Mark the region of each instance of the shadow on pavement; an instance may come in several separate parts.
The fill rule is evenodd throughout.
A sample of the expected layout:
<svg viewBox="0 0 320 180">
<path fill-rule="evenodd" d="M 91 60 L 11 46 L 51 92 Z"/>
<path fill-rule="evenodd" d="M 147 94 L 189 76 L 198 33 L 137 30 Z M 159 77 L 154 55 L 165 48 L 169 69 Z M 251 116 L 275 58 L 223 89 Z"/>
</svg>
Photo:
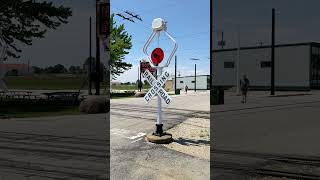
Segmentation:
<svg viewBox="0 0 320 180">
<path fill-rule="evenodd" d="M 196 146 L 205 145 L 209 145 L 210 143 L 210 141 L 208 140 L 195 140 L 183 138 L 180 137 L 180 138 L 174 140 L 174 142 L 178 143 L 179 144 L 189 146 L 191 145 Z"/>
</svg>

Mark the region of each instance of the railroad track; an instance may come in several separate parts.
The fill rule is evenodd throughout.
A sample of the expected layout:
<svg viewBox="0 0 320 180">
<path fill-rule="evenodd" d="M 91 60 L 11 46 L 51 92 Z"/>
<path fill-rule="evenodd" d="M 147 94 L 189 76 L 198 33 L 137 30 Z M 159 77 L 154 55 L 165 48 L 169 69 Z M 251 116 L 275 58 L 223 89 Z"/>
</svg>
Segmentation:
<svg viewBox="0 0 320 180">
<path fill-rule="evenodd" d="M 115 110 L 117 111 L 134 112 L 142 114 L 140 113 L 145 113 L 156 114 L 157 112 L 156 108 L 152 107 L 141 106 L 137 105 L 119 104 L 112 104 L 111 107 L 111 114 L 115 114 Z M 210 118 L 210 113 L 211 112 L 207 111 L 189 110 L 177 108 L 163 108 L 163 112 L 167 115 L 177 115 L 189 117 L 200 118 Z"/>
<path fill-rule="evenodd" d="M 72 166 L 57 166 L 48 164 L 40 163 L 32 163 L 24 161 L 19 161 L 1 158 L 0 163 L 1 174 L 6 173 L 10 178 L 10 174 L 20 175 L 27 178 L 38 177 L 50 179 L 62 179 L 66 180 L 71 179 L 95 179 L 99 180 L 106 179 L 107 171 L 107 165 L 105 170 L 101 169 L 99 170 L 91 168 L 75 168 Z"/>
<path fill-rule="evenodd" d="M 257 153 L 236 151 L 220 150 L 213 150 L 213 154 L 212 157 L 217 157 L 218 158 L 213 158 L 212 168 L 215 169 L 230 170 L 253 176 L 265 176 L 282 177 L 294 179 L 320 180 L 320 157 L 312 156 L 286 155 L 273 154 L 263 153 Z M 257 163 L 245 163 L 241 162 L 240 158 L 245 158 L 243 157 L 258 159 Z M 230 156 L 234 160 L 230 163 Z M 222 157 L 218 157 L 216 156 L 225 155 Z M 227 158 L 228 160 L 224 159 Z"/>
<path fill-rule="evenodd" d="M 30 177 L 34 176 L 51 179 L 105 179 L 107 173 L 108 167 L 107 161 L 110 157 L 107 155 L 109 151 L 106 139 L 94 139 L 78 137 L 59 136 L 43 134 L 10 132 L 4 131 L 0 131 L 0 174 L 12 174 L 21 175 L 25 177 Z"/>
</svg>

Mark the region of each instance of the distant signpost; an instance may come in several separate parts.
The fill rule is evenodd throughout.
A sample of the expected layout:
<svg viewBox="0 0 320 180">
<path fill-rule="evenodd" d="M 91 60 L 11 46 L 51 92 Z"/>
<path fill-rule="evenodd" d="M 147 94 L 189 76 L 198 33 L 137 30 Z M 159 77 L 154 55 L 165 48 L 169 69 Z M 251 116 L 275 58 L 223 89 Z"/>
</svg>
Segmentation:
<svg viewBox="0 0 320 180">
<path fill-rule="evenodd" d="M 147 69 L 150 73 L 154 74 L 156 72 L 156 68 L 153 68 L 150 64 L 149 62 L 143 61 L 141 62 L 140 63 L 140 67 L 141 73 L 144 73 Z"/>
</svg>

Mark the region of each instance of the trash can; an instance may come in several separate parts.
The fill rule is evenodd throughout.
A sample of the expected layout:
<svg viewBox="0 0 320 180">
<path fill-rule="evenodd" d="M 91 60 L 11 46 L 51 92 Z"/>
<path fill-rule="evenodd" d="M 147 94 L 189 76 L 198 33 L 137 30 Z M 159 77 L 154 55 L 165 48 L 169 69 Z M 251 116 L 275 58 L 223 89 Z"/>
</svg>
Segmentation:
<svg viewBox="0 0 320 180">
<path fill-rule="evenodd" d="M 224 103 L 224 91 L 223 87 L 214 87 L 212 92 L 212 96 L 210 97 L 214 98 L 212 100 L 213 105 L 225 104 Z"/>
<path fill-rule="evenodd" d="M 180 95 L 180 89 L 176 89 L 175 92 L 176 95 Z"/>
</svg>

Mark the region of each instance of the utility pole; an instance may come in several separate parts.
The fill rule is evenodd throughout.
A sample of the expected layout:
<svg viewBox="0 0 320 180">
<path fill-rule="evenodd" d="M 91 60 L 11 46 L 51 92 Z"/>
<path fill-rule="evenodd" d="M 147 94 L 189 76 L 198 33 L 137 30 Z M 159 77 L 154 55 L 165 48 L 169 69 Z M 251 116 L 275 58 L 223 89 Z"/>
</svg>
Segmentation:
<svg viewBox="0 0 320 180">
<path fill-rule="evenodd" d="M 28 59 L 28 73 L 30 73 L 30 59 Z"/>
<path fill-rule="evenodd" d="M 196 93 L 196 62 L 195 64 L 195 68 L 194 81 L 194 90 Z M 195 58 L 190 58 L 190 60 L 199 60 L 201 59 Z"/>
<path fill-rule="evenodd" d="M 102 23 L 100 21 L 100 16 L 99 18 L 101 11 L 99 14 L 99 0 L 96 0 L 96 65 L 95 82 L 95 87 L 96 91 L 95 95 L 100 95 L 100 40 L 99 36 L 100 24 L 98 23 Z"/>
<path fill-rule="evenodd" d="M 140 85 L 140 74 L 139 76 L 140 67 L 138 65 L 138 80 L 137 83 L 138 81 L 137 85 L 139 91 Z M 140 91 L 141 93 L 141 90 Z"/>
<path fill-rule="evenodd" d="M 272 32 L 271 49 L 271 95 L 274 95 L 275 93 L 275 10 L 276 9 L 272 8 Z"/>
<path fill-rule="evenodd" d="M 92 68 L 92 19 L 90 16 L 89 23 L 90 23 L 89 28 L 89 62 L 88 77 L 89 84 L 88 87 L 88 94 L 91 95 L 92 95 L 92 75 L 91 77 L 92 71 L 91 72 Z"/>
<path fill-rule="evenodd" d="M 194 80 L 195 78 L 194 90 L 196 93 L 196 62 L 195 65 L 195 73 Z"/>
<path fill-rule="evenodd" d="M 237 87 L 236 92 L 239 96 L 240 92 L 240 25 L 238 25 L 237 30 L 238 34 L 237 32 L 238 36 L 237 34 L 238 38 L 238 42 L 237 55 L 237 69 L 236 67 L 237 72 L 237 76 L 236 80 L 237 82 L 236 81 Z"/>
<path fill-rule="evenodd" d="M 175 56 L 175 80 L 174 84 L 175 82 L 174 86 L 175 94 L 177 94 L 177 56 Z"/>
<path fill-rule="evenodd" d="M 139 61 L 140 63 L 140 69 L 139 73 L 140 79 L 139 84 L 140 82 L 140 93 L 142 88 L 141 74 L 141 60 Z"/>
<path fill-rule="evenodd" d="M 222 30 L 221 35 L 221 41 L 218 41 L 218 46 L 222 47 L 220 48 L 223 49 L 226 43 L 225 44 L 224 37 L 224 33 Z"/>
<path fill-rule="evenodd" d="M 221 32 L 222 38 L 221 43 L 222 41 L 221 46 L 222 50 L 224 47 L 224 32 L 223 31 Z"/>
</svg>

